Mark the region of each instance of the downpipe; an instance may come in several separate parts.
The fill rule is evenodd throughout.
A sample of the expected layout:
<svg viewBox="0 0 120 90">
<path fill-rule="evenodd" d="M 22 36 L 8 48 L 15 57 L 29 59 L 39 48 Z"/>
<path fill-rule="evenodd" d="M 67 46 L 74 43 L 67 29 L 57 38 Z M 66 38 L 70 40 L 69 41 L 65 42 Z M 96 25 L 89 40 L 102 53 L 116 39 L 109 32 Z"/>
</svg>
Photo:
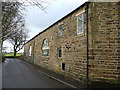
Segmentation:
<svg viewBox="0 0 120 90">
<path fill-rule="evenodd" d="M 86 43 L 87 44 L 86 47 L 87 45 L 86 50 L 87 64 L 87 67 L 86 65 L 87 69 L 86 71 L 86 75 L 87 83 L 86 81 L 87 87 L 88 89 L 89 87 L 88 88 L 89 78 L 89 58 L 88 54 L 89 56 L 88 49 L 88 3 L 87 1 L 85 10 L 86 16 Z"/>
</svg>

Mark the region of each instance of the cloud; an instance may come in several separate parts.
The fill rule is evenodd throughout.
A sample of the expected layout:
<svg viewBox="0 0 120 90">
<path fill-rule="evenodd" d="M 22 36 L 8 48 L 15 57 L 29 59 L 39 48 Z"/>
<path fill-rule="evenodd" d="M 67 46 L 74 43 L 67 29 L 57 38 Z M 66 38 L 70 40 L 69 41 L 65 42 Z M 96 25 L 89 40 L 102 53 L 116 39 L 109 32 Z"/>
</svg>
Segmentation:
<svg viewBox="0 0 120 90">
<path fill-rule="evenodd" d="M 43 31 L 43 28 L 40 28 L 32 26 L 30 26 L 26 27 L 30 30 L 29 34 L 29 38 L 26 40 L 30 40 L 31 39 L 40 32 Z"/>
<path fill-rule="evenodd" d="M 51 2 L 51 3 L 47 9 L 47 13 L 43 12 L 42 10 L 35 6 L 28 7 L 28 9 L 26 10 L 28 10 L 25 18 L 26 22 L 26 25 L 31 32 L 30 33 L 30 37 L 29 39 L 33 37 L 40 32 L 49 26 L 54 23 L 58 20 L 62 18 L 62 17 L 66 15 L 70 12 L 72 11 L 79 6 L 84 2 L 86 1 L 76 0 L 50 0 Z"/>
<path fill-rule="evenodd" d="M 7 52 L 11 52 L 13 49 L 13 45 L 7 40 L 3 42 L 3 47 L 7 47 L 6 50 Z"/>
<path fill-rule="evenodd" d="M 3 47 L 7 47 L 5 51 L 9 53 L 9 52 L 13 52 L 14 50 L 13 51 L 13 46 L 10 42 L 10 41 L 7 40 L 3 42 Z M 23 53 L 24 52 L 24 48 L 22 49 L 17 53 Z"/>
<path fill-rule="evenodd" d="M 47 9 L 47 13 L 43 12 L 41 9 L 36 6 L 33 6 L 27 7 L 27 12 L 24 13 L 26 13 L 25 20 L 25 24 L 28 30 L 30 30 L 29 36 L 28 40 L 29 40 L 39 33 L 40 32 L 47 28 L 49 26 L 54 23 L 58 20 L 61 19 L 61 18 L 69 13 L 82 4 L 86 1 L 88 0 L 41 0 L 43 1 L 50 2 L 50 4 Z M 4 46 L 9 47 L 9 52 L 10 50 L 10 49 L 12 46 L 8 41 L 6 42 L 4 42 Z"/>
</svg>

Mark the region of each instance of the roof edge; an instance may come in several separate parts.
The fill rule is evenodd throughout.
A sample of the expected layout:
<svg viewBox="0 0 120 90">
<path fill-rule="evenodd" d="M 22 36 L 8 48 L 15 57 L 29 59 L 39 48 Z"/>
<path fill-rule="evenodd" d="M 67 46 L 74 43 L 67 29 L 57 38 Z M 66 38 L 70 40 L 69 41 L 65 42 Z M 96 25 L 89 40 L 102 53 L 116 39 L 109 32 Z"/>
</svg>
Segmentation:
<svg viewBox="0 0 120 90">
<path fill-rule="evenodd" d="M 60 19 L 56 21 L 56 22 L 52 24 L 42 31 L 40 32 L 31 39 L 27 41 L 24 45 L 28 43 L 38 36 L 46 31 L 57 23 L 69 16 L 69 15 L 73 13 L 79 9 L 84 6 L 88 3 L 91 3 L 87 1 L 87 2 L 84 3 L 69 13 Z"/>
</svg>

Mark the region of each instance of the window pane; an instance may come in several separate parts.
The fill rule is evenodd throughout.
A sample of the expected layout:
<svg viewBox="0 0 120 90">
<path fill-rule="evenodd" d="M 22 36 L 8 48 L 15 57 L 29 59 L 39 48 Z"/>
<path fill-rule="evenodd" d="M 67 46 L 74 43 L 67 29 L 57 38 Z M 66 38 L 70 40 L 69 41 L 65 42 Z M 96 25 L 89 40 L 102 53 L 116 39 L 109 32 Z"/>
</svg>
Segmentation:
<svg viewBox="0 0 120 90">
<path fill-rule="evenodd" d="M 81 20 L 83 19 L 83 14 L 81 14 L 77 17 Z"/>
<path fill-rule="evenodd" d="M 31 56 L 32 50 L 32 46 L 30 46 L 29 49 L 29 56 Z"/>
<path fill-rule="evenodd" d="M 79 27 L 81 28 L 78 28 L 77 33 L 79 34 L 83 33 L 83 28 Z"/>
<path fill-rule="evenodd" d="M 77 19 L 77 34 L 79 34 L 83 33 L 83 14 L 82 14 L 78 16 Z"/>
<path fill-rule="evenodd" d="M 59 33 L 58 31 L 59 36 L 62 36 L 62 28 L 60 24 L 59 29 Z"/>
<path fill-rule="evenodd" d="M 82 19 L 81 21 L 79 17 L 78 20 L 78 27 L 80 27 L 82 22 Z"/>
<path fill-rule="evenodd" d="M 48 51 L 50 50 L 46 49 L 42 51 L 43 56 L 48 56 L 49 51 L 48 53 Z"/>
<path fill-rule="evenodd" d="M 43 43 L 43 47 L 49 46 L 48 45 L 48 40 L 46 38 Z"/>
<path fill-rule="evenodd" d="M 65 63 L 62 63 L 62 70 L 65 70 Z"/>
<path fill-rule="evenodd" d="M 58 49 L 58 57 L 62 57 L 62 53 L 61 49 Z"/>
<path fill-rule="evenodd" d="M 78 34 L 82 33 L 80 32 L 80 28 L 78 28 L 77 33 Z"/>
<path fill-rule="evenodd" d="M 35 45 L 37 45 L 37 39 L 35 39 Z"/>
<path fill-rule="evenodd" d="M 42 51 L 42 56 L 48 56 L 49 51 L 49 47 L 48 40 L 46 38 L 43 42 Z"/>
</svg>

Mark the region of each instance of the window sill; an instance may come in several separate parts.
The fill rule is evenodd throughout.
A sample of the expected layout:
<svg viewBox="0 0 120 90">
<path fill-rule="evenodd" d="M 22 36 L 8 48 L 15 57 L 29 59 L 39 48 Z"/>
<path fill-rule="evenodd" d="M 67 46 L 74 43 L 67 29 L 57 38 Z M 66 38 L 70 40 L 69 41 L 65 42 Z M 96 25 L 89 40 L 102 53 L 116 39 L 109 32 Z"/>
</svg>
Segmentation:
<svg viewBox="0 0 120 90">
<path fill-rule="evenodd" d="M 58 60 L 62 60 L 62 57 L 58 57 Z"/>
<path fill-rule="evenodd" d="M 85 32 L 84 32 L 80 34 L 77 34 L 77 38 L 79 36 L 85 36 Z"/>
<path fill-rule="evenodd" d="M 42 56 L 42 58 L 49 58 L 49 56 Z"/>
<path fill-rule="evenodd" d="M 63 34 L 62 36 L 58 36 L 58 38 L 63 38 Z"/>
</svg>

